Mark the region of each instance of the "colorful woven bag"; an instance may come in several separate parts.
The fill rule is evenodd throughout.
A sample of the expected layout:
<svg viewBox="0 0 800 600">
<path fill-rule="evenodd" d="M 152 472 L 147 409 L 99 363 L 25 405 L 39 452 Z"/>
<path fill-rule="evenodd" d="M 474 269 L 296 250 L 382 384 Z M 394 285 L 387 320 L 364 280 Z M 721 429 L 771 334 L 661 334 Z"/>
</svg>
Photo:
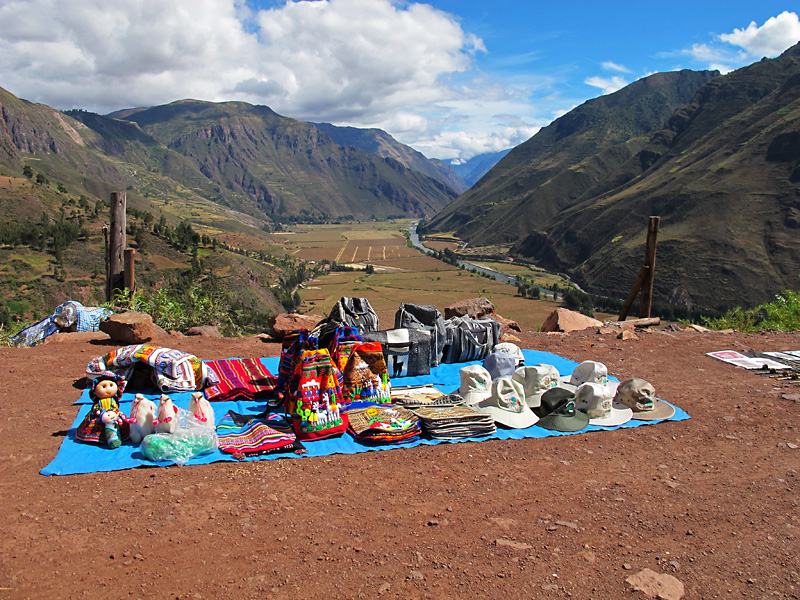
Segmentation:
<svg viewBox="0 0 800 600">
<path fill-rule="evenodd" d="M 365 342 L 356 346 L 343 372 L 344 383 L 343 392 L 346 402 L 357 400 L 369 401 L 381 404 L 391 404 L 391 385 L 381 342 Z"/>
<path fill-rule="evenodd" d="M 291 415 L 293 427 L 298 439 L 303 441 L 328 438 L 343 434 L 347 430 L 348 421 L 346 413 L 340 411 L 339 405 L 343 398 L 340 380 L 341 374 L 334 364 L 327 349 L 308 350 L 303 353 L 288 383 L 288 391 L 285 403 L 285 410 Z"/>
</svg>

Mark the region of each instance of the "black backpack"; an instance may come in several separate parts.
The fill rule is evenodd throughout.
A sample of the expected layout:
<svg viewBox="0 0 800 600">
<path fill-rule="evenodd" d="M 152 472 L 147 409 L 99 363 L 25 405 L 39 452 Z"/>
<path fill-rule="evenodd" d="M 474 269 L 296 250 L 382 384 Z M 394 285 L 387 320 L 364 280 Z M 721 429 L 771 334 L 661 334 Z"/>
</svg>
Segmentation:
<svg viewBox="0 0 800 600">
<path fill-rule="evenodd" d="M 367 298 L 360 298 L 342 297 L 332 308 L 326 320 L 330 322 L 335 322 L 344 324 L 356 328 L 362 335 L 367 332 L 376 331 L 380 330 L 379 319 L 377 313 L 370 304 Z"/>
</svg>

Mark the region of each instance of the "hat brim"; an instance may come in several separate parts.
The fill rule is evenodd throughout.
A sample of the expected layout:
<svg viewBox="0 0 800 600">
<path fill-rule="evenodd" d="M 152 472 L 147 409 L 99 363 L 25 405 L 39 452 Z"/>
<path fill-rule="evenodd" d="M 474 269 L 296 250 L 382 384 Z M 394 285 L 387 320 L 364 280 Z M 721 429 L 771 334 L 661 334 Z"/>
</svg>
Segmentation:
<svg viewBox="0 0 800 600">
<path fill-rule="evenodd" d="M 670 419 L 675 415 L 676 411 L 674 407 L 668 403 L 659 399 L 655 399 L 653 410 L 647 411 L 637 411 L 630 409 L 633 413 L 633 420 L 649 421 L 653 421 Z"/>
<path fill-rule="evenodd" d="M 589 416 L 577 410 L 574 416 L 558 415 L 548 415 L 541 417 L 536 425 L 545 429 L 563 432 L 576 432 L 586 428 L 589 423 Z"/>
<path fill-rule="evenodd" d="M 607 427 L 612 427 L 621 425 L 631 420 L 634 414 L 632 409 L 621 404 L 613 403 L 610 413 L 606 416 L 601 418 L 589 418 L 589 424 Z"/>
<path fill-rule="evenodd" d="M 483 406 L 477 405 L 472 408 L 490 417 L 497 423 L 506 427 L 516 429 L 524 429 L 532 426 L 539 421 L 539 417 L 528 408 L 523 411 L 518 413 L 505 410 L 495 406 Z"/>
<path fill-rule="evenodd" d="M 465 404 L 469 406 L 473 407 L 479 403 L 491 397 L 491 391 L 482 391 L 472 390 L 460 394 L 464 400 Z"/>
<path fill-rule="evenodd" d="M 530 408 L 539 408 L 541 405 L 541 397 L 548 391 L 555 388 L 548 388 L 529 395 L 526 394 L 525 400 Z M 577 389 L 577 387 L 571 384 L 560 382 L 556 387 L 566 389 L 574 393 Z"/>
</svg>

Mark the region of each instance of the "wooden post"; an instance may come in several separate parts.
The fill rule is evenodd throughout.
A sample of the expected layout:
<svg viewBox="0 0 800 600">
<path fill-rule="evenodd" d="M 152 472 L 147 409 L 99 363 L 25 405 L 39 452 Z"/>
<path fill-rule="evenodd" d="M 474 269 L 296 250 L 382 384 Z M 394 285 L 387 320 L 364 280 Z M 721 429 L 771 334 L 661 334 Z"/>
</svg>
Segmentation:
<svg viewBox="0 0 800 600">
<path fill-rule="evenodd" d="M 642 292 L 639 316 L 641 318 L 649 318 L 651 314 L 656 254 L 657 236 L 660 223 L 660 216 L 651 216 L 649 220 L 645 256 L 645 265 L 649 267 L 645 280 L 642 285 Z"/>
<path fill-rule="evenodd" d="M 135 249 L 131 248 L 125 248 L 124 253 L 124 287 L 132 292 L 135 292 L 135 274 L 134 270 L 135 254 Z"/>
<path fill-rule="evenodd" d="M 124 252 L 126 245 L 126 192 L 112 192 L 110 202 L 110 239 L 107 254 L 109 266 L 108 271 L 106 292 L 107 300 L 111 300 L 115 290 L 123 288 Z"/>
<path fill-rule="evenodd" d="M 649 269 L 648 265 L 643 265 L 640 269 L 639 273 L 632 289 L 626 301 L 618 318 L 618 322 L 625 321 L 629 310 L 640 290 L 647 276 Z"/>
</svg>

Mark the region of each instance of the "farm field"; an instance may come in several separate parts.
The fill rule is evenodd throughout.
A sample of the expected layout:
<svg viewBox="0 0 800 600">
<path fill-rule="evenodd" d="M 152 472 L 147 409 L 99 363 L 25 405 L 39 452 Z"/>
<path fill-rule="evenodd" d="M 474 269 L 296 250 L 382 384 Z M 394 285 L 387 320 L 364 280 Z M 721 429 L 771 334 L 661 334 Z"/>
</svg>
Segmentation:
<svg viewBox="0 0 800 600">
<path fill-rule="evenodd" d="M 288 240 L 286 247 L 291 253 L 308 261 L 334 260 L 339 263 L 364 266 L 368 263 L 375 268 L 375 273 L 368 274 L 362 271 L 346 272 L 333 272 L 306 283 L 300 294 L 303 301 L 298 313 L 327 315 L 332 305 L 343 296 L 366 297 L 377 311 L 384 329 L 393 326 L 394 314 L 401 302 L 435 305 L 441 312 L 447 306 L 460 300 L 482 296 L 492 301 L 500 315 L 518 322 L 523 330 L 536 331 L 558 304 L 551 301 L 524 299 L 517 294 L 516 287 L 467 272 L 430 257 L 413 248 L 407 247 L 405 237 L 402 233 L 405 222 L 389 222 L 336 225 L 302 225 L 294 232 L 282 235 Z M 496 266 L 509 267 L 503 263 Z M 522 267 L 527 274 L 532 272 Z"/>
</svg>

